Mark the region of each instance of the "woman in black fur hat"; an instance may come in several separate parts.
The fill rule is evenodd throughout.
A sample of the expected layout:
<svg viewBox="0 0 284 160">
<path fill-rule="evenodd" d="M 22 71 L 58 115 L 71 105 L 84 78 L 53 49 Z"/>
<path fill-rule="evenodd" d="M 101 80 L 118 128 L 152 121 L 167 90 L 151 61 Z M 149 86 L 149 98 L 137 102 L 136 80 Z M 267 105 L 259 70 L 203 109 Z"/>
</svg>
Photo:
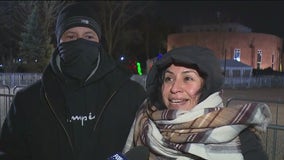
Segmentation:
<svg viewBox="0 0 284 160">
<path fill-rule="evenodd" d="M 219 61 L 211 50 L 197 46 L 187 46 L 173 49 L 167 53 L 159 60 L 154 64 L 149 73 L 146 82 L 146 86 L 148 97 L 143 103 L 140 110 L 137 115 L 124 150 L 125 152 L 136 146 L 148 146 L 150 153 L 150 159 L 155 160 L 159 159 L 196 160 L 204 159 L 209 160 L 242 160 L 267 159 L 266 153 L 263 150 L 259 138 L 255 133 L 265 131 L 267 126 L 270 121 L 271 115 L 269 108 L 266 104 L 258 103 L 251 103 L 240 106 L 228 107 L 224 108 L 221 96 L 221 92 L 224 79 L 220 66 Z"/>
</svg>

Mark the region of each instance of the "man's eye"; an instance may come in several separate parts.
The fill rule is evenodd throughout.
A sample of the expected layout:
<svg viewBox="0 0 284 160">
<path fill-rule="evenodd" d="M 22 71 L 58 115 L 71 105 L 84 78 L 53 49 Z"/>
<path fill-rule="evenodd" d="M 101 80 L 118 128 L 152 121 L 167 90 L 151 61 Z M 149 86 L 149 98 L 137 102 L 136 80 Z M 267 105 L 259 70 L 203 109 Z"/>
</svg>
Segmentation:
<svg viewBox="0 0 284 160">
<path fill-rule="evenodd" d="M 95 36 L 93 35 L 85 35 L 84 38 L 88 40 L 92 40 L 95 39 Z"/>
<path fill-rule="evenodd" d="M 66 36 L 67 39 L 75 39 L 75 36 L 71 35 Z"/>
<path fill-rule="evenodd" d="M 87 36 L 88 39 L 93 39 L 95 37 L 91 36 Z"/>
</svg>

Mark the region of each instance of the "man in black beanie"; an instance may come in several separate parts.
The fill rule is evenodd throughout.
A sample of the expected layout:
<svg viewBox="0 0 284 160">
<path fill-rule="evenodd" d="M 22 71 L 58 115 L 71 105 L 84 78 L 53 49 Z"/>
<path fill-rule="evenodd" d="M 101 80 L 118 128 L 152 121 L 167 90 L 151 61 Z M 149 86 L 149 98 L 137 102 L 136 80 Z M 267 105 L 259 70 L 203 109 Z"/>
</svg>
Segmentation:
<svg viewBox="0 0 284 160">
<path fill-rule="evenodd" d="M 101 45 L 101 40 L 102 34 L 101 29 L 90 4 L 75 3 L 66 7 L 59 13 L 56 24 L 56 29 L 57 47 L 53 54 L 50 62 L 42 74 L 42 79 L 31 85 L 17 92 L 3 126 L 0 139 L 0 153 L 2 153 L 2 159 L 23 160 L 101 160 L 106 159 L 115 153 L 122 151 L 124 145 L 137 110 L 139 105 L 145 97 L 145 92 L 143 87 L 130 79 L 131 74 L 119 67 L 111 57 L 105 53 Z"/>
</svg>

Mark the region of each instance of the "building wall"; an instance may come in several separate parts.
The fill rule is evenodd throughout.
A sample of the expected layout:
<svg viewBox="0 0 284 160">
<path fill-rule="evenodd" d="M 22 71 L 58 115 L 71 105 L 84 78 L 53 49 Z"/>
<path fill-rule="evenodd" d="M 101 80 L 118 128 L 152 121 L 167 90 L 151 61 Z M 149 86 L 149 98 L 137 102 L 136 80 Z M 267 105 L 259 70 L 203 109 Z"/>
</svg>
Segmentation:
<svg viewBox="0 0 284 160">
<path fill-rule="evenodd" d="M 262 61 L 259 67 L 260 69 L 264 69 L 270 67 L 274 70 L 279 71 L 282 57 L 282 39 L 274 35 L 268 34 L 259 33 L 255 33 L 225 32 L 218 31 L 216 32 L 196 32 L 180 33 L 172 34 L 168 35 L 167 44 L 167 50 L 171 50 L 173 48 L 188 45 L 198 45 L 206 47 L 211 49 L 215 51 L 216 55 L 219 59 L 233 59 L 234 53 L 234 49 L 240 49 L 241 51 L 240 61 L 254 68 L 257 68 L 257 51 L 260 49 L 262 52 Z M 274 55 L 274 63 L 272 66 L 272 55 Z M 282 65 L 283 67 L 283 60 Z"/>
</svg>

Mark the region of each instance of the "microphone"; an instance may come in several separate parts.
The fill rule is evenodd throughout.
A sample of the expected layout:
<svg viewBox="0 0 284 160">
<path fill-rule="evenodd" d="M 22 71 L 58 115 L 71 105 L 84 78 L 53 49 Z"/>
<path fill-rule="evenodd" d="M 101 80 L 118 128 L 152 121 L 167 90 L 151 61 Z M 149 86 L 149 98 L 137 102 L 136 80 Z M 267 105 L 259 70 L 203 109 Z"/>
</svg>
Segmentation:
<svg viewBox="0 0 284 160">
<path fill-rule="evenodd" d="M 148 160 L 149 158 L 149 149 L 147 147 L 143 146 L 138 146 L 133 148 L 132 149 L 125 153 L 125 154 L 124 156 L 121 152 L 120 154 L 119 152 L 113 155 L 106 160 Z"/>
<path fill-rule="evenodd" d="M 129 160 L 126 158 L 127 157 L 123 155 L 123 154 L 119 152 L 115 154 L 108 158 L 107 160 Z"/>
</svg>

